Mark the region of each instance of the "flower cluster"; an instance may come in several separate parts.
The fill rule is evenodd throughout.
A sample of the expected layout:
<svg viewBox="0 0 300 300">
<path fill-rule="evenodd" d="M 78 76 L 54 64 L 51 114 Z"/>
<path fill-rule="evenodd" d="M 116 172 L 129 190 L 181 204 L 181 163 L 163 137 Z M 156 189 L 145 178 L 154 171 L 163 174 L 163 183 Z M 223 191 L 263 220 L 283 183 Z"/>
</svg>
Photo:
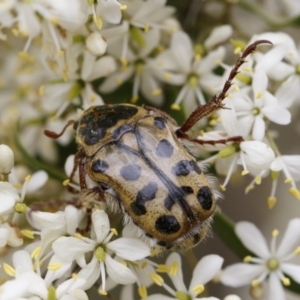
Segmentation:
<svg viewBox="0 0 300 300">
<path fill-rule="evenodd" d="M 232 287 L 249 286 L 251 296 L 256 299 L 261 289 L 266 300 L 286 300 L 285 289 L 300 283 L 300 267 L 295 258 L 300 252 L 300 218 L 288 217 L 289 224 L 278 248 L 277 243 L 278 230 L 273 230 L 270 248 L 256 225 L 247 221 L 238 222 L 233 227 L 219 211 L 215 214 L 225 231 L 215 229 L 238 254 L 243 249 L 244 262 L 227 266 L 226 256 L 217 251 L 203 257 L 191 266 L 193 271 L 189 287 L 185 284 L 182 258 L 176 251 L 169 254 L 164 264 L 159 264 L 155 256 L 164 246 L 137 226 L 122 203 L 125 189 L 113 190 L 109 184 L 93 180 L 84 169 L 80 151 L 76 154 L 73 131 L 68 125 L 76 127 L 79 116 L 91 106 L 124 103 L 140 106 L 149 105 L 172 125 L 178 142 L 199 161 L 200 171 L 209 166 L 222 182 L 219 186 L 223 193 L 242 177 L 249 181 L 244 188 L 247 194 L 258 185 L 266 184 L 268 208 L 276 210 L 275 204 L 287 207 L 286 218 L 290 201 L 286 189 L 279 190 L 282 180 L 292 197 L 300 201 L 300 191 L 297 186 L 300 176 L 300 156 L 296 137 L 290 145 L 283 145 L 282 140 L 291 134 L 300 134 L 297 118 L 300 96 L 300 40 L 291 27 L 299 25 L 300 6 L 297 1 L 287 0 L 278 5 L 266 0 L 257 5 L 255 1 L 185 1 L 147 0 L 0 0 L 0 169 L 0 300 L 27 299 L 93 299 L 94 293 L 109 297 L 116 292 L 115 286 L 123 285 L 119 298 L 134 299 L 134 288 L 141 299 L 209 299 L 240 300 L 239 296 L 208 288 L 212 284 Z M 172 187 L 179 183 L 185 194 L 191 193 L 182 173 L 192 171 L 190 165 L 184 165 L 179 182 L 163 183 L 171 194 Z M 188 130 L 180 132 L 179 124 L 199 113 L 198 107 L 209 107 Z M 142 203 L 152 200 L 153 191 L 138 192 Z M 243 56 L 246 48 L 259 40 L 263 41 L 255 51 Z M 185 199 L 176 199 L 183 210 L 188 216 Z M 156 175 L 160 180 L 164 171 L 158 162 Z M 162 290 L 160 294 L 151 294 L 154 283 Z M 121 160 L 132 160 L 131 156 L 115 154 Z M 221 99 L 217 109 L 212 108 L 215 99 Z M 168 198 L 158 192 L 167 208 Z M 118 147 L 107 148 L 107 155 Z M 100 161 L 98 168 L 108 168 Z M 192 232 L 195 243 L 199 235 Z M 107 189 L 110 196 L 101 197 Z M 191 236 L 187 233 L 183 239 L 190 240 Z M 251 221 L 258 208 L 254 207 Z M 136 200 L 136 210 L 141 214 Z M 152 164 L 145 158 L 145 165 Z M 230 227 L 230 235 L 224 232 Z"/>
</svg>

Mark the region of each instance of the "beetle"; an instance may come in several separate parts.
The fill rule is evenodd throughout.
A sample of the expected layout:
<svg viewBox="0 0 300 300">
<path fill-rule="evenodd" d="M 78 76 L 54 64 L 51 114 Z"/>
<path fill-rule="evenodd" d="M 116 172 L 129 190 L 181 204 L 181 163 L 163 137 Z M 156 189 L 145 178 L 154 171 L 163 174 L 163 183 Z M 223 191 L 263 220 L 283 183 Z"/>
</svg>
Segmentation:
<svg viewBox="0 0 300 300">
<path fill-rule="evenodd" d="M 107 202 L 110 207 L 118 206 L 125 216 L 125 223 L 131 223 L 139 230 L 139 235 L 153 247 L 185 250 L 193 247 L 203 240 L 209 230 L 212 219 L 217 207 L 216 200 L 216 194 L 212 189 L 210 181 L 186 146 L 185 142 L 196 144 L 212 144 L 232 142 L 240 142 L 242 137 L 232 137 L 227 139 L 206 141 L 191 138 L 188 132 L 200 119 L 219 109 L 225 109 L 223 102 L 235 76 L 237 75 L 239 67 L 245 62 L 246 57 L 256 49 L 257 45 L 270 42 L 263 39 L 248 46 L 236 63 L 228 77 L 220 94 L 213 96 L 209 102 L 196 108 L 187 119 L 182 126 L 178 126 L 170 116 L 158 109 L 146 106 L 140 107 L 129 104 L 105 105 L 89 107 L 77 121 L 70 120 L 59 135 L 46 130 L 45 135 L 57 139 L 71 123 L 74 127 L 78 149 L 75 159 L 75 164 L 71 179 L 79 168 L 80 189 L 84 192 L 93 193 L 98 200 Z"/>
</svg>

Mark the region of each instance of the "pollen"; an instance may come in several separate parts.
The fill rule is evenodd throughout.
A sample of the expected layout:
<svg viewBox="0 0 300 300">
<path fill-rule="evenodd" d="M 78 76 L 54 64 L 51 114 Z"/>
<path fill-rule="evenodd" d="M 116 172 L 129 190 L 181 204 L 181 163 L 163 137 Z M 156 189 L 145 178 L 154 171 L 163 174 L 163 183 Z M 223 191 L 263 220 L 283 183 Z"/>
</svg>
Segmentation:
<svg viewBox="0 0 300 300">
<path fill-rule="evenodd" d="M 167 273 L 171 270 L 170 269 L 167 265 L 163 264 L 158 264 L 160 265 L 157 265 L 156 271 L 160 273 Z"/>
<path fill-rule="evenodd" d="M 260 175 L 256 175 L 258 176 L 255 176 L 255 183 L 258 185 L 260 185 L 262 181 L 262 179 Z"/>
<path fill-rule="evenodd" d="M 33 259 L 38 259 L 42 251 L 42 248 L 40 247 L 38 247 L 34 249 L 31 253 L 30 257 Z"/>
<path fill-rule="evenodd" d="M 47 269 L 53 271 L 59 270 L 62 266 L 62 263 L 52 263 L 48 265 Z"/>
<path fill-rule="evenodd" d="M 138 95 L 134 95 L 134 97 L 133 95 L 130 101 L 130 102 L 134 104 L 135 103 L 138 101 L 139 97 Z"/>
<path fill-rule="evenodd" d="M 181 300 L 191 300 L 191 297 L 187 294 L 184 292 L 180 291 L 176 291 L 175 296 L 176 294 L 176 299 Z"/>
<path fill-rule="evenodd" d="M 146 299 L 147 297 L 147 289 L 146 287 L 142 285 L 142 287 L 141 285 L 138 289 L 138 293 L 139 295 L 142 299 Z"/>
<path fill-rule="evenodd" d="M 44 95 L 45 90 L 45 86 L 43 85 L 41 85 L 38 90 L 38 92 L 40 96 Z"/>
<path fill-rule="evenodd" d="M 293 179 L 291 178 L 286 178 L 284 182 L 285 183 L 289 183 L 293 182 Z"/>
<path fill-rule="evenodd" d="M 297 188 L 293 187 L 292 186 L 289 190 L 289 192 L 290 192 L 292 196 L 298 200 L 300 200 L 300 192 Z"/>
<path fill-rule="evenodd" d="M 169 273 L 170 275 L 174 277 L 178 274 L 179 266 L 178 262 L 173 262 L 170 268 Z"/>
<path fill-rule="evenodd" d="M 33 231 L 29 230 L 22 230 L 20 231 L 23 236 L 29 238 L 30 239 L 34 239 L 34 235 Z"/>
<path fill-rule="evenodd" d="M 80 233 L 75 233 L 74 236 L 75 237 L 81 240 L 83 237 Z"/>
<path fill-rule="evenodd" d="M 150 28 L 150 25 L 146 23 L 144 27 L 144 32 L 147 32 L 145 33 L 149 32 Z"/>
<path fill-rule="evenodd" d="M 104 249 L 103 248 L 99 246 L 96 250 L 95 253 L 96 258 L 101 262 L 105 261 L 106 254 Z"/>
<path fill-rule="evenodd" d="M 27 182 L 30 180 L 31 176 L 29 175 L 26 176 L 24 181 Z"/>
<path fill-rule="evenodd" d="M 98 293 L 105 296 L 106 294 L 107 296 L 107 292 L 106 291 L 102 289 L 98 289 Z"/>
<path fill-rule="evenodd" d="M 6 274 L 12 277 L 15 275 L 15 269 L 11 266 L 5 263 L 3 263 L 3 268 Z"/>
<path fill-rule="evenodd" d="M 164 282 L 163 278 L 159 275 L 155 273 L 150 273 L 149 275 L 152 281 L 159 286 L 162 286 Z"/>
<path fill-rule="evenodd" d="M 300 253 L 300 246 L 299 246 L 295 249 L 294 253 L 295 255 L 299 255 Z"/>
<path fill-rule="evenodd" d="M 124 57 L 120 57 L 119 59 L 123 66 L 127 66 L 128 64 L 128 60 Z"/>
<path fill-rule="evenodd" d="M 121 5 L 120 8 L 121 11 L 123 11 L 127 9 L 127 5 Z"/>
<path fill-rule="evenodd" d="M 180 105 L 179 105 L 175 103 L 171 105 L 171 109 L 174 110 L 180 111 L 181 110 Z"/>
<path fill-rule="evenodd" d="M 268 260 L 267 265 L 268 269 L 272 271 L 277 270 L 279 266 L 279 262 L 277 258 L 272 258 Z"/>
<path fill-rule="evenodd" d="M 258 99 L 262 97 L 263 93 L 261 91 L 257 93 L 255 97 L 257 98 L 255 99 Z"/>
<path fill-rule="evenodd" d="M 118 233 L 116 229 L 115 228 L 111 228 L 110 231 L 116 236 L 118 236 Z"/>
<path fill-rule="evenodd" d="M 171 77 L 171 74 L 169 72 L 165 72 L 164 76 L 166 81 L 170 81 Z"/>
<path fill-rule="evenodd" d="M 272 231 L 272 236 L 273 238 L 278 236 L 279 235 L 279 231 L 276 229 Z"/>
<path fill-rule="evenodd" d="M 153 89 L 151 93 L 154 97 L 155 96 L 162 94 L 162 89 L 155 89 L 154 90 Z"/>
<path fill-rule="evenodd" d="M 18 53 L 19 58 L 24 61 L 29 63 L 33 63 L 35 60 L 34 56 L 31 55 L 26 52 L 22 51 Z"/>
<path fill-rule="evenodd" d="M 70 182 L 70 181 L 71 180 L 67 179 L 62 182 L 63 186 L 67 186 Z"/>
<path fill-rule="evenodd" d="M 28 208 L 26 204 L 22 203 L 16 203 L 14 207 L 14 210 L 19 213 L 26 213 L 28 210 Z"/>
<path fill-rule="evenodd" d="M 257 287 L 260 283 L 261 282 L 257 279 L 253 279 L 255 280 L 252 280 L 251 285 L 253 287 Z"/>
<path fill-rule="evenodd" d="M 243 176 L 244 176 L 250 173 L 249 172 L 249 171 L 245 169 L 241 172 L 242 177 Z"/>
<path fill-rule="evenodd" d="M 238 54 L 242 52 L 242 51 L 241 47 L 235 47 L 234 50 L 234 54 Z"/>
<path fill-rule="evenodd" d="M 123 82 L 121 78 L 116 78 L 115 81 L 118 85 L 121 85 Z"/>
<path fill-rule="evenodd" d="M 267 201 L 269 209 L 272 209 L 276 203 L 277 201 L 276 197 L 270 196 Z"/>
<path fill-rule="evenodd" d="M 202 284 L 195 286 L 193 289 L 193 291 L 195 294 L 197 296 L 203 292 L 205 288 L 204 289 L 204 285 L 200 285 Z"/>
<path fill-rule="evenodd" d="M 245 194 L 247 194 L 256 187 L 252 184 L 251 184 L 247 186 L 245 190 Z"/>
<path fill-rule="evenodd" d="M 103 24 L 102 18 L 100 16 L 96 15 L 94 15 L 93 18 L 93 20 L 99 30 L 102 28 Z"/>
<path fill-rule="evenodd" d="M 291 283 L 289 278 L 287 277 L 283 277 L 281 280 L 284 286 L 289 286 Z"/>
<path fill-rule="evenodd" d="M 220 185 L 220 189 L 223 191 L 226 191 L 226 187 L 224 185 Z"/>
<path fill-rule="evenodd" d="M 251 262 L 252 258 L 251 256 L 246 256 L 245 258 L 244 256 L 243 262 L 247 263 Z"/>
</svg>

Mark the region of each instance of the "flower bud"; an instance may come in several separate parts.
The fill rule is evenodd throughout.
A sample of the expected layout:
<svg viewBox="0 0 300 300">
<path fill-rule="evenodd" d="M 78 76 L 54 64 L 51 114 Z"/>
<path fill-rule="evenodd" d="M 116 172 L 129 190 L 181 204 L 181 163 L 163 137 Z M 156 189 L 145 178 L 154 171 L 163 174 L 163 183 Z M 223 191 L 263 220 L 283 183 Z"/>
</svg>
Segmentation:
<svg viewBox="0 0 300 300">
<path fill-rule="evenodd" d="M 0 173 L 3 174 L 9 174 L 14 165 L 14 154 L 11 148 L 4 144 L 1 144 L 0 147 Z"/>
<path fill-rule="evenodd" d="M 103 55 L 106 51 L 107 46 L 107 42 L 105 40 L 101 35 L 101 34 L 97 32 L 93 32 L 87 37 L 86 41 L 86 45 L 89 51 L 94 55 L 99 56 Z"/>
</svg>

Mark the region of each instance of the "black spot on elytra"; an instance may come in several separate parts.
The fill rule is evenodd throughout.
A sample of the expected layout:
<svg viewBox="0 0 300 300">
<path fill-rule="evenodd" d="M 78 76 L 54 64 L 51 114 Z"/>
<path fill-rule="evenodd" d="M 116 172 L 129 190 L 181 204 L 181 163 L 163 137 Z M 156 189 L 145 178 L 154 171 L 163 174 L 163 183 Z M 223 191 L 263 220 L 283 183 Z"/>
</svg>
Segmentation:
<svg viewBox="0 0 300 300">
<path fill-rule="evenodd" d="M 212 206 L 212 193 L 209 187 L 208 186 L 204 186 L 202 187 L 201 187 L 197 194 L 197 198 L 201 206 L 204 210 L 210 210 Z"/>
<path fill-rule="evenodd" d="M 156 155 L 160 157 L 165 158 L 171 157 L 171 156 L 173 153 L 173 146 L 168 140 L 164 139 L 162 139 L 159 143 L 156 149 Z"/>
<path fill-rule="evenodd" d="M 194 193 L 193 188 L 189 186 L 182 186 L 181 188 L 186 194 L 190 194 Z"/>
<path fill-rule="evenodd" d="M 131 207 L 132 211 L 134 214 L 139 216 L 144 214 L 148 211 L 146 211 L 145 202 L 148 201 L 152 200 L 154 199 L 158 188 L 156 182 L 150 182 L 150 183 L 142 188 L 138 193 L 135 201 L 131 203 Z"/>
<path fill-rule="evenodd" d="M 171 210 L 172 207 L 175 203 L 173 199 L 169 194 L 165 199 L 164 202 L 165 207 L 169 210 Z"/>
<path fill-rule="evenodd" d="M 97 106 L 90 112 L 84 115 L 80 121 L 80 124 L 85 124 L 86 126 L 81 128 L 79 134 L 84 137 L 85 143 L 88 145 L 93 145 L 100 141 L 106 134 L 107 129 L 112 127 L 116 125 L 119 120 L 125 120 L 129 119 L 134 116 L 137 112 L 139 108 L 126 105 L 104 106 Z"/>
<path fill-rule="evenodd" d="M 163 215 L 156 220 L 155 225 L 156 230 L 164 234 L 172 234 L 178 232 L 180 229 L 180 225 L 176 218 L 174 216 L 170 215 Z"/>
<path fill-rule="evenodd" d="M 92 171 L 96 173 L 104 173 L 109 167 L 108 163 L 102 160 L 98 159 L 98 160 L 93 161 L 92 166 Z"/>
<path fill-rule="evenodd" d="M 160 117 L 155 117 L 154 120 L 154 124 L 157 128 L 161 130 L 165 128 L 166 126 L 166 120 L 164 118 Z"/>
<path fill-rule="evenodd" d="M 125 124 L 121 126 L 113 131 L 112 135 L 115 140 L 119 140 L 123 134 L 132 130 L 132 126 L 129 125 L 129 124 Z"/>
<path fill-rule="evenodd" d="M 173 167 L 172 168 L 172 173 L 177 176 L 186 176 L 192 171 L 194 171 L 199 174 L 201 173 L 201 171 L 199 167 L 195 161 L 191 160 L 192 161 L 186 160 L 181 160 Z"/>
<path fill-rule="evenodd" d="M 121 168 L 120 173 L 123 178 L 128 181 L 134 181 L 138 179 L 140 177 L 141 173 L 141 167 L 137 164 L 130 164 L 132 165 L 128 165 Z"/>
</svg>

